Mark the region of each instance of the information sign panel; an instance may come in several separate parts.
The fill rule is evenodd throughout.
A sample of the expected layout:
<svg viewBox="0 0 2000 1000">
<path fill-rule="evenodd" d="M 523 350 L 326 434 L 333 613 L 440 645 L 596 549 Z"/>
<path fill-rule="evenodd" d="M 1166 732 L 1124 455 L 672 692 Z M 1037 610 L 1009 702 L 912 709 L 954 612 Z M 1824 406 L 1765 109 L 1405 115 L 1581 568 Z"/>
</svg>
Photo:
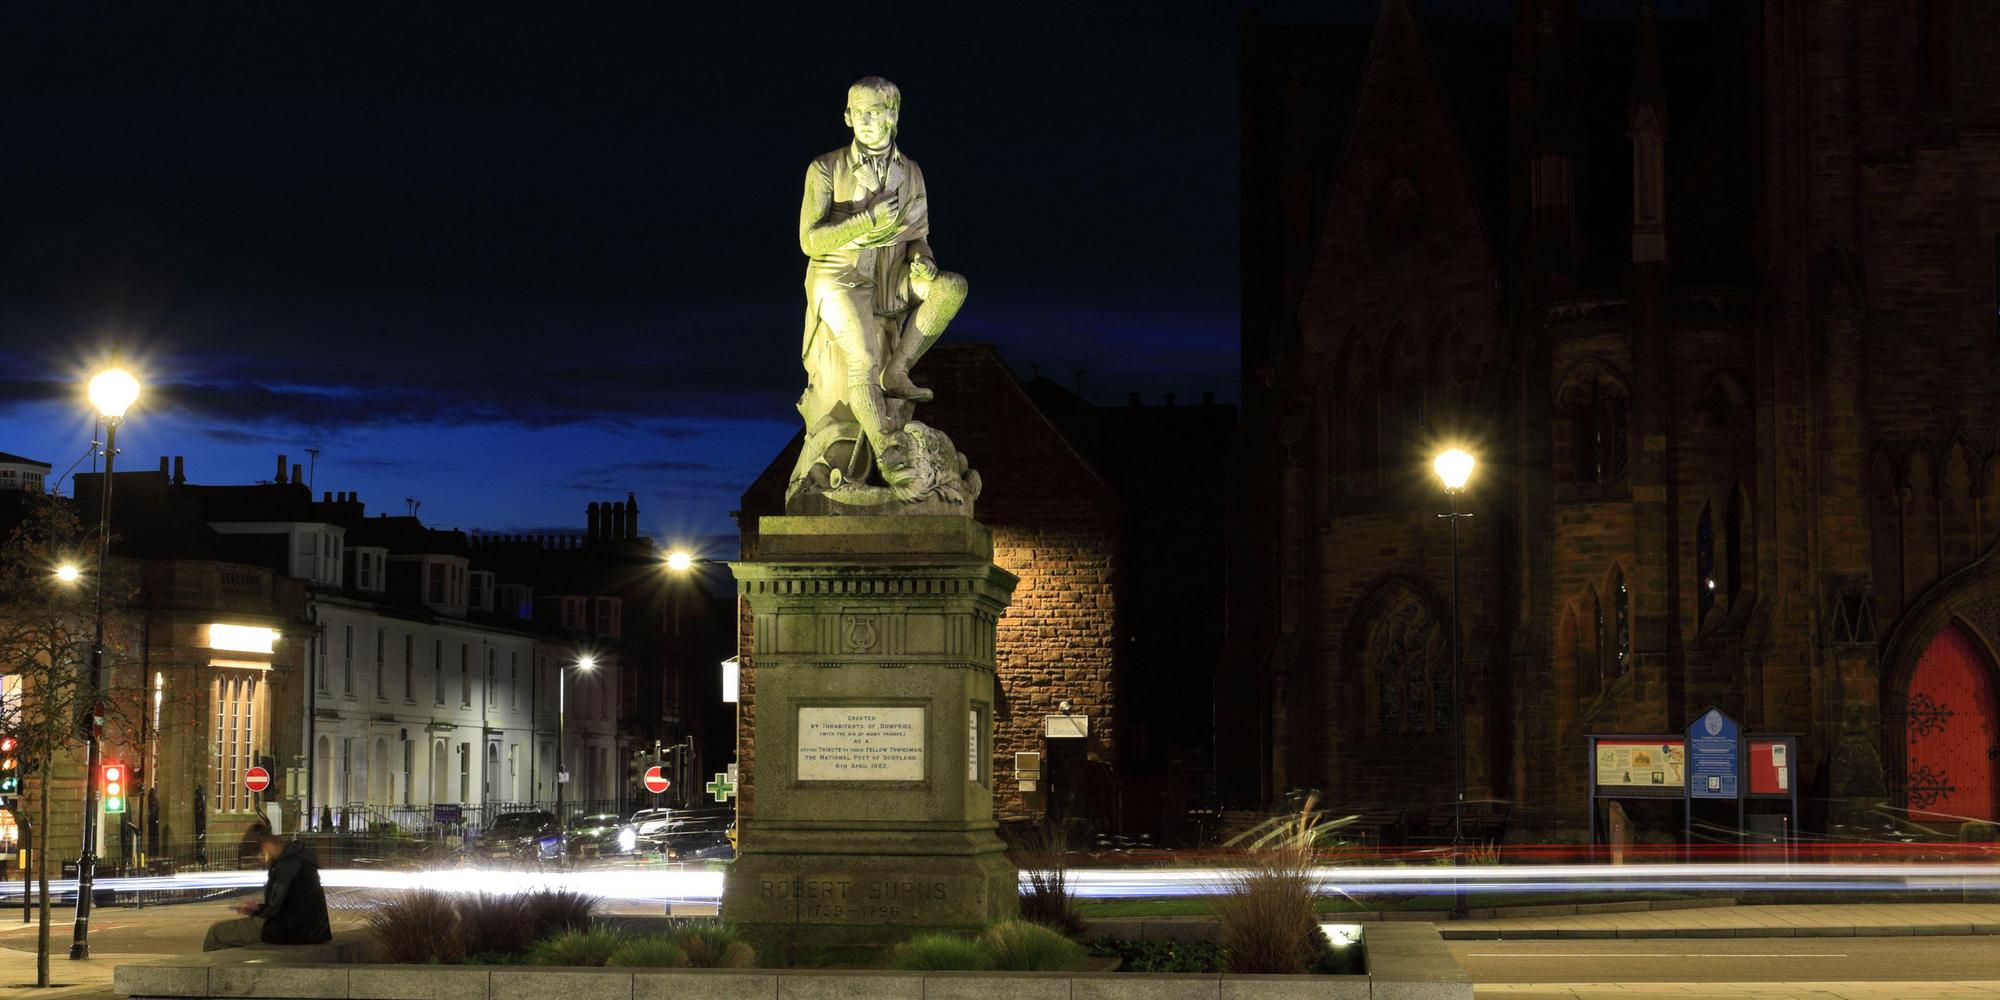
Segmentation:
<svg viewBox="0 0 2000 1000">
<path fill-rule="evenodd" d="M 1740 728 L 1736 722 L 1718 709 L 1711 708 L 1688 727 L 1687 736 L 1688 764 L 1688 795 L 1693 798 L 1714 799 L 1737 799 L 1740 793 Z"/>
<path fill-rule="evenodd" d="M 798 708 L 797 745 L 797 775 L 800 780 L 922 781 L 924 777 L 924 708 L 917 706 L 802 706 Z"/>
<path fill-rule="evenodd" d="M 1595 782 L 1607 794 L 1629 793 L 1648 788 L 1654 794 L 1680 795 L 1685 785 L 1685 747 L 1682 739 L 1676 737 L 1607 739 L 1596 741 Z"/>
<path fill-rule="evenodd" d="M 1794 790 L 1792 785 L 1796 763 L 1792 759 L 1791 740 L 1786 738 L 1753 738 L 1748 741 L 1749 791 L 1751 795 L 1790 796 Z"/>
</svg>

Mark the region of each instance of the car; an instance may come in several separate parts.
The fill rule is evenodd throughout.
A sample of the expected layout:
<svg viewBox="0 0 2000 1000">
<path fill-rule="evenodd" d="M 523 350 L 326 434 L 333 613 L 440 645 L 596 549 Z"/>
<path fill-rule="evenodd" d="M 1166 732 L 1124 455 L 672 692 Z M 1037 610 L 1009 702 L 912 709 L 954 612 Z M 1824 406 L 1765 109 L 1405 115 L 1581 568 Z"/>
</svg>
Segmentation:
<svg viewBox="0 0 2000 1000">
<path fill-rule="evenodd" d="M 475 856 L 490 860 L 529 860 L 540 861 L 561 858 L 564 854 L 563 836 L 554 814 L 546 810 L 522 810 L 501 814 L 480 831 Z"/>
<path fill-rule="evenodd" d="M 635 849 L 648 852 L 659 852 L 665 849 L 667 832 L 674 822 L 673 810 L 661 808 L 640 810 L 632 814 L 626 825 L 634 831 Z"/>
<path fill-rule="evenodd" d="M 637 845 L 636 831 L 617 813 L 603 813 L 582 817 L 572 823 L 567 835 L 567 844 L 572 853 L 581 856 L 596 856 L 633 853 Z"/>
</svg>

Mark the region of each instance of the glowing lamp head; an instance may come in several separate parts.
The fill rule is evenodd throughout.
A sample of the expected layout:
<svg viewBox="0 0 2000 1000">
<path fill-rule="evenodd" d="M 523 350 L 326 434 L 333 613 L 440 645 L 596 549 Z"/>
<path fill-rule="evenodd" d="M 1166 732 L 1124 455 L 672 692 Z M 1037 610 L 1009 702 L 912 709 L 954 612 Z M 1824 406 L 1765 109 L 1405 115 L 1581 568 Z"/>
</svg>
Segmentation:
<svg viewBox="0 0 2000 1000">
<path fill-rule="evenodd" d="M 140 393 L 140 385 L 136 378 L 122 369 L 113 367 L 102 372 L 92 378 L 88 387 L 89 398 L 100 414 L 108 418 L 122 418 L 127 410 L 137 399 Z"/>
<path fill-rule="evenodd" d="M 576 665 L 578 670 L 586 672 L 593 670 L 596 665 L 595 657 L 586 655 L 579 658 Z"/>
<path fill-rule="evenodd" d="M 1463 489 L 1469 480 L 1476 463 L 1472 455 L 1462 449 L 1452 448 L 1438 455 L 1434 460 L 1433 468 L 1447 491 L 1455 492 Z"/>
<path fill-rule="evenodd" d="M 683 550 L 677 550 L 668 555 L 666 561 L 667 568 L 676 573 L 685 573 L 693 566 L 693 558 L 690 553 Z"/>
<path fill-rule="evenodd" d="M 66 584 L 77 582 L 80 578 L 80 571 L 77 565 L 66 563 L 59 566 L 55 571 L 55 575 L 58 580 Z"/>
</svg>

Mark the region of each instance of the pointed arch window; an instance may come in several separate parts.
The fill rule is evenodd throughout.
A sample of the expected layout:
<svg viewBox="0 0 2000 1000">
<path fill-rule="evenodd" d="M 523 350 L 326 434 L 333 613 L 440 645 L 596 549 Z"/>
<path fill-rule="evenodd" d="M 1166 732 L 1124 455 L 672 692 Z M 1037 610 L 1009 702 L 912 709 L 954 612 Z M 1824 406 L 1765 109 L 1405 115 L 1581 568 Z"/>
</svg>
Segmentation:
<svg viewBox="0 0 2000 1000">
<path fill-rule="evenodd" d="M 1439 622 L 1415 595 L 1405 592 L 1387 606 L 1370 629 L 1366 650 L 1368 674 L 1376 700 L 1375 722 L 1380 733 L 1420 734 L 1449 729 L 1451 724 L 1449 643 Z"/>
<path fill-rule="evenodd" d="M 1605 376 L 1599 375 L 1572 386 L 1565 394 L 1570 450 L 1568 477 L 1573 482 L 1603 486 L 1623 484 L 1627 476 L 1629 420 L 1627 397 L 1620 386 Z"/>
<path fill-rule="evenodd" d="M 1711 505 L 1705 504 L 1699 516 L 1696 530 L 1695 579 L 1698 590 L 1698 610 L 1697 623 L 1705 619 L 1716 603 L 1717 587 L 1714 547 L 1714 536 Z"/>
<path fill-rule="evenodd" d="M 1627 588 L 1621 570 L 1614 570 L 1612 590 L 1613 598 L 1613 614 L 1615 633 L 1615 645 L 1613 651 L 1613 661 L 1616 676 L 1624 676 L 1629 669 L 1631 661 L 1630 605 Z"/>
</svg>

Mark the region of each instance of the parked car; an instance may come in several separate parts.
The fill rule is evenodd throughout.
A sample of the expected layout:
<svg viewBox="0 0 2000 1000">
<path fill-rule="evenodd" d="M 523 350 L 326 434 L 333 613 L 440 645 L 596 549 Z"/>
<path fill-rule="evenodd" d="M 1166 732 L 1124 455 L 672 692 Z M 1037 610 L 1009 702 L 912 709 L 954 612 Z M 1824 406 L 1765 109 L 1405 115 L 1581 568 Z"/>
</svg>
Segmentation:
<svg viewBox="0 0 2000 1000">
<path fill-rule="evenodd" d="M 674 810 L 659 808 L 640 810 L 634 813 L 626 823 L 634 832 L 635 850 L 647 852 L 663 852 L 666 848 L 666 836 L 669 828 L 674 822 Z"/>
<path fill-rule="evenodd" d="M 619 814 L 605 813 L 582 817 L 572 824 L 567 836 L 568 848 L 573 855 L 585 857 L 632 853 L 637 845 L 636 831 Z"/>
<path fill-rule="evenodd" d="M 479 835 L 475 857 L 489 860 L 544 861 L 564 857 L 563 835 L 553 813 L 545 810 L 524 810 L 500 815 L 484 828 Z"/>
</svg>

